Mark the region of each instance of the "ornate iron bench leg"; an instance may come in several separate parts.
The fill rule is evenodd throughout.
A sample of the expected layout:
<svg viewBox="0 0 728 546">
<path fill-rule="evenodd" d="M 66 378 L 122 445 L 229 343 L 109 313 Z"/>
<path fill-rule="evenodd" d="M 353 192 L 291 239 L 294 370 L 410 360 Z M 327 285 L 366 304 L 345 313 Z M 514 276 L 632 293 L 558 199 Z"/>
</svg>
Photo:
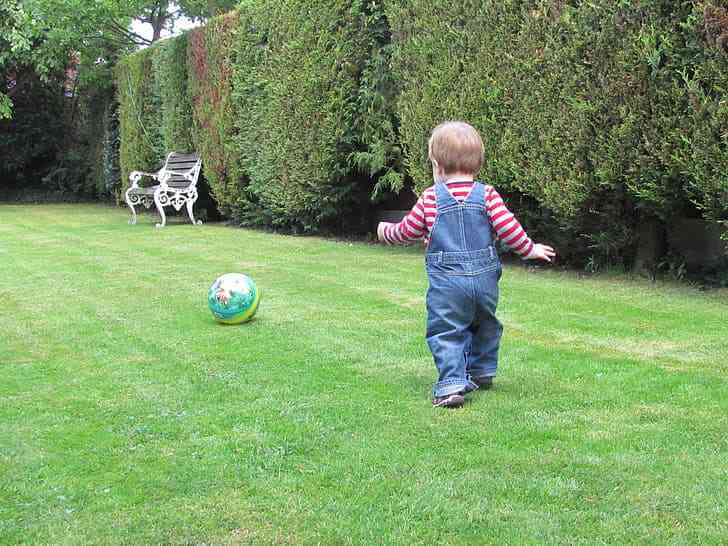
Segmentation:
<svg viewBox="0 0 728 546">
<path fill-rule="evenodd" d="M 137 222 L 137 215 L 133 204 L 138 204 L 138 197 L 131 193 L 132 187 L 125 192 L 125 200 L 130 209 L 131 209 L 132 215 L 128 222 L 131 225 L 135 225 Z"/>
<path fill-rule="evenodd" d="M 163 228 L 166 224 L 166 216 L 164 210 L 164 206 L 168 203 L 169 199 L 165 191 L 158 190 L 154 192 L 154 201 L 157 209 L 161 217 L 161 223 L 158 223 L 154 226 L 157 228 Z"/>
<path fill-rule="evenodd" d="M 196 220 L 193 213 L 193 206 L 196 201 L 198 196 L 196 191 L 189 193 L 186 203 L 187 212 L 193 225 L 202 225 L 202 220 Z"/>
</svg>

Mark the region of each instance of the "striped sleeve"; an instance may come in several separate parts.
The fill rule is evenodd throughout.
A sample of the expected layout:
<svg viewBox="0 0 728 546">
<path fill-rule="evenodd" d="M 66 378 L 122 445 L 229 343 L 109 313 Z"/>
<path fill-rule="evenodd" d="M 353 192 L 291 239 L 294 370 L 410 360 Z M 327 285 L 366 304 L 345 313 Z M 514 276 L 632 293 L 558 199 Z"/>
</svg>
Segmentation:
<svg viewBox="0 0 728 546">
<path fill-rule="evenodd" d="M 496 235 L 496 239 L 503 243 L 504 245 L 517 254 L 523 259 L 527 259 L 533 250 L 534 244 L 516 218 L 507 208 L 501 197 L 493 186 L 488 186 L 486 193 L 486 210 Z"/>
<path fill-rule="evenodd" d="M 424 196 L 421 196 L 410 212 L 398 223 L 383 223 L 382 238 L 385 243 L 392 245 L 407 245 L 423 239 L 427 234 L 427 230 L 425 220 L 425 213 Z"/>
</svg>

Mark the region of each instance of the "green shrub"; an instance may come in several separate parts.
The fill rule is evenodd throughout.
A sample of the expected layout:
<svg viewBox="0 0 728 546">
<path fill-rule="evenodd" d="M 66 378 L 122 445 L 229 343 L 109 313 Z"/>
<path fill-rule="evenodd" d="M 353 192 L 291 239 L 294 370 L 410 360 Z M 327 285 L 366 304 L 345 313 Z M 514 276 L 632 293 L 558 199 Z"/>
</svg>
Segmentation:
<svg viewBox="0 0 728 546">
<path fill-rule="evenodd" d="M 121 135 L 121 165 L 125 184 L 129 170 L 155 167 L 167 149 L 197 149 L 203 157 L 204 172 L 221 211 L 235 222 L 310 231 L 332 226 L 357 229 L 341 220 L 366 218 L 373 202 L 390 192 L 401 192 L 412 183 L 418 192 L 432 182 L 425 144 L 433 126 L 446 119 L 465 119 L 477 127 L 485 139 L 486 160 L 480 177 L 497 186 L 534 236 L 555 242 L 563 253 L 578 261 L 630 263 L 647 245 L 659 246 L 663 231 L 675 217 L 700 213 L 710 221 L 728 221 L 727 111 L 723 97 L 727 73 L 728 10 L 719 3 L 601 0 L 587 2 L 536 0 L 452 3 L 446 10 L 438 0 L 392 0 L 385 3 L 360 0 L 247 0 L 234 12 L 211 20 L 206 26 L 126 58 L 117 69 Z"/>
<path fill-rule="evenodd" d="M 392 113 L 386 100 L 388 76 L 385 61 L 388 30 L 381 9 L 376 3 L 287 0 L 251 2 L 240 8 L 233 69 L 233 89 L 236 135 L 236 152 L 240 160 L 236 177 L 243 190 L 236 215 L 245 223 L 259 223 L 306 231 L 336 225 L 340 228 L 351 216 L 346 212 L 356 207 L 366 211 L 375 181 L 382 180 L 382 186 L 401 188 L 401 177 L 396 168 L 397 161 Z"/>
<path fill-rule="evenodd" d="M 257 206 L 265 211 L 269 221 L 274 225 L 310 230 L 341 212 L 345 202 L 351 199 L 353 181 L 349 176 L 346 153 L 352 149 L 353 98 L 356 80 L 355 43 L 350 38 L 353 14 L 337 2 L 314 2 L 287 1 L 263 3 L 263 10 L 253 13 L 252 22 L 263 42 L 251 45 L 249 32 L 241 32 L 245 46 L 265 49 L 253 69 L 246 63 L 236 63 L 236 76 L 242 72 L 243 84 L 237 87 L 239 122 L 239 143 L 245 173 L 250 179 L 248 190 Z M 244 114 L 252 111 L 254 115 L 245 119 Z M 245 101 L 252 92 L 252 102 Z"/>
<path fill-rule="evenodd" d="M 39 186 L 42 178 L 52 171 L 58 152 L 63 147 L 65 115 L 65 107 L 61 91 L 61 80 L 54 78 L 44 83 L 33 70 L 21 67 L 13 67 L 15 85 L 13 90 L 14 118 L 0 120 L 0 176 L 1 184 L 8 187 Z"/>
<path fill-rule="evenodd" d="M 728 7 L 724 1 L 694 3 L 692 13 L 680 27 L 684 34 L 686 55 L 672 66 L 673 87 L 680 102 L 683 126 L 671 136 L 675 149 L 668 159 L 671 166 L 679 176 L 686 179 L 690 196 L 706 219 L 728 225 L 728 104 L 725 99 L 725 93 L 728 88 Z"/>
<path fill-rule="evenodd" d="M 85 199 L 101 195 L 101 157 L 105 108 L 111 96 L 109 77 L 102 82 L 92 77 L 82 77 L 86 72 L 82 55 L 74 55 L 71 59 L 62 49 L 57 52 L 56 64 L 39 74 L 39 68 L 20 65 L 11 56 L 4 59 L 0 71 L 15 104 L 14 117 L 0 121 L 0 184 L 10 186 L 15 199 L 76 200 L 80 198 Z M 95 76 L 108 75 L 103 68 L 89 69 Z M 48 43 L 39 38 L 35 46 L 42 48 Z M 68 70 L 63 69 L 66 63 L 70 65 Z"/>
<path fill-rule="evenodd" d="M 112 106 L 114 92 L 112 88 L 91 87 L 80 91 L 75 124 L 75 138 L 65 153 L 71 156 L 76 155 L 81 158 L 80 170 L 84 173 L 80 188 L 76 188 L 76 193 L 81 193 L 88 196 L 105 197 L 109 195 L 106 178 L 104 158 L 106 141 L 105 141 L 108 122 L 107 117 Z"/>
<path fill-rule="evenodd" d="M 120 147 L 121 140 L 119 122 L 119 112 L 118 103 L 112 99 L 107 104 L 106 111 L 104 117 L 104 130 L 102 159 L 103 171 L 103 193 L 117 197 L 117 203 L 120 199 L 119 191 L 121 186 Z"/>
<path fill-rule="evenodd" d="M 129 171 L 153 168 L 161 160 L 164 149 L 191 147 L 202 153 L 204 175 L 221 211 L 233 221 L 309 231 L 336 224 L 343 228 L 342 218 L 365 219 L 372 193 L 402 188 L 396 132 L 390 99 L 395 90 L 388 69 L 388 28 L 380 5 L 370 2 L 328 2 L 253 0 L 242 5 L 238 11 L 210 20 L 206 26 L 125 58 L 116 71 L 120 109 L 122 178 L 126 187 Z M 349 216 L 346 211 L 356 208 L 361 214 Z"/>
<path fill-rule="evenodd" d="M 188 88 L 192 107 L 195 145 L 202 155 L 205 175 L 221 211 L 237 223 L 257 224 L 309 231 L 337 223 L 352 207 L 368 208 L 370 194 L 379 180 L 379 189 L 400 189 L 403 180 L 398 171 L 395 125 L 387 98 L 392 92 L 387 66 L 388 31 L 381 8 L 374 3 L 253 0 L 242 5 L 237 11 L 211 20 L 205 27 L 191 31 L 188 40 Z"/>
</svg>

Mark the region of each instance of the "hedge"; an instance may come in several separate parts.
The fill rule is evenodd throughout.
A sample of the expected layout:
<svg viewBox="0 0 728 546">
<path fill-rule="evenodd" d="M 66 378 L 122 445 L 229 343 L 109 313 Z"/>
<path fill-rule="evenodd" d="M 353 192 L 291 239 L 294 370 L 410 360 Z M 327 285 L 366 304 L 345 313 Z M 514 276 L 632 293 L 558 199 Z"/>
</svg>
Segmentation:
<svg viewBox="0 0 728 546">
<path fill-rule="evenodd" d="M 548 238 L 576 259 L 630 263 L 646 240 L 657 246 L 676 217 L 701 215 L 714 223 L 728 220 L 727 138 L 728 118 L 724 96 L 728 74 L 728 11 L 718 3 L 598 0 L 590 2 L 511 0 L 500 2 L 451 2 L 446 10 L 437 0 L 344 1 L 340 0 L 247 0 L 233 13 L 211 20 L 206 26 L 125 59 L 116 75 L 121 108 L 122 172 L 159 159 L 160 149 L 192 145 L 203 154 L 204 171 L 220 209 L 234 222 L 312 231 L 334 225 L 349 230 L 360 226 L 344 225 L 341 219 L 359 219 L 364 226 L 373 203 L 389 192 L 411 197 L 432 182 L 425 148 L 430 129 L 445 118 L 467 119 L 482 132 L 487 156 L 480 178 L 497 185 L 534 236 Z"/>
<path fill-rule="evenodd" d="M 262 2 L 248 9 L 242 9 L 233 75 L 237 128 L 237 142 L 242 171 L 248 177 L 246 192 L 251 203 L 248 216 L 267 223 L 311 231 L 323 225 L 358 217 L 347 213 L 355 207 L 366 208 L 373 185 L 380 178 L 393 185 L 401 178 L 387 150 L 394 140 L 391 111 L 381 98 L 384 91 L 377 67 L 386 29 L 381 9 L 374 2 L 335 0 L 288 0 L 281 2 Z"/>
<path fill-rule="evenodd" d="M 420 190 L 430 182 L 425 148 L 429 129 L 441 119 L 467 118 L 482 131 L 486 145 L 486 162 L 481 176 L 514 196 L 517 203 L 537 205 L 522 212 L 536 221 L 537 230 L 577 252 L 612 261 L 631 260 L 637 250 L 642 228 L 657 223 L 668 226 L 676 216 L 693 213 L 695 204 L 712 220 L 726 214 L 726 175 L 718 172 L 726 160 L 725 107 L 721 99 L 727 67 L 725 53 L 704 43 L 704 15 L 694 3 L 653 0 L 632 3 L 604 0 L 581 3 L 544 1 L 460 3 L 458 9 L 444 10 L 436 0 L 411 0 L 387 3 L 387 13 L 395 39 L 393 70 L 402 90 L 396 102 L 405 161 Z M 700 101 L 700 115 L 693 107 Z"/>
<path fill-rule="evenodd" d="M 116 67 L 117 96 L 119 104 L 119 119 L 121 136 L 120 149 L 121 182 L 120 189 L 121 194 L 128 188 L 130 172 L 134 170 L 151 171 L 158 169 L 165 155 L 165 140 L 163 134 L 163 119 L 161 106 L 162 102 L 159 90 L 159 86 L 155 80 L 153 58 L 159 48 L 149 48 L 124 58 Z"/>
<path fill-rule="evenodd" d="M 686 178 L 690 196 L 707 219 L 727 225 L 728 221 L 728 103 L 725 98 L 728 87 L 728 7 L 724 1 L 696 3 L 686 22 L 681 28 L 685 34 L 685 42 L 690 55 L 685 62 L 673 64 L 673 83 L 679 90 L 680 103 L 687 118 L 685 122 L 686 130 L 681 134 L 674 135 L 673 140 L 676 144 L 676 151 L 669 159 L 678 176 Z"/>
<path fill-rule="evenodd" d="M 152 60 L 155 82 L 155 94 L 159 94 L 162 113 L 162 123 L 161 132 L 163 137 L 165 150 L 174 150 L 180 152 L 189 152 L 194 151 L 192 107 L 189 99 L 187 58 L 188 54 L 188 34 L 184 34 L 176 38 L 164 41 L 157 45 Z"/>
<path fill-rule="evenodd" d="M 128 187 L 128 175 L 133 170 L 153 171 L 159 168 L 169 150 L 185 152 L 195 148 L 192 136 L 193 128 L 191 103 L 188 95 L 187 34 L 161 42 L 124 58 L 116 67 L 117 98 L 119 105 L 119 116 L 120 144 L 119 157 L 121 176 L 120 193 Z"/>
<path fill-rule="evenodd" d="M 345 215 L 346 210 L 368 210 L 370 193 L 402 188 L 392 110 L 386 98 L 393 92 L 386 72 L 388 31 L 381 7 L 371 2 L 259 1 L 250 1 L 236 11 L 209 21 L 207 25 L 128 57 L 116 68 L 122 141 L 121 158 L 123 183 L 131 170 L 149 168 L 159 162 L 165 149 L 195 148 L 202 154 L 205 177 L 221 212 L 237 223 L 270 225 L 308 232 L 336 224 L 345 228 L 342 218 L 362 219 L 361 215 Z"/>
<path fill-rule="evenodd" d="M 238 16 L 235 11 L 210 21 L 206 26 L 190 31 L 187 58 L 188 76 L 189 80 L 188 95 L 192 106 L 193 120 L 192 138 L 197 151 L 201 154 L 205 176 L 222 213 L 228 216 L 235 216 L 242 198 L 239 171 L 234 165 L 239 160 L 233 139 L 234 135 L 233 110 L 231 97 L 232 55 L 233 38 Z"/>
</svg>

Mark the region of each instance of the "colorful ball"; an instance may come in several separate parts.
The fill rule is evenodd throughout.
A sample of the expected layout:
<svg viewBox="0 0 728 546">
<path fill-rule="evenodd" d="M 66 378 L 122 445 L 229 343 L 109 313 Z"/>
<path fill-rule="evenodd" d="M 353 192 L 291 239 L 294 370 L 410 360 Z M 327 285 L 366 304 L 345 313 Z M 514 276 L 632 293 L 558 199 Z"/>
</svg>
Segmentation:
<svg viewBox="0 0 728 546">
<path fill-rule="evenodd" d="M 228 273 L 217 278 L 208 291 L 208 305 L 213 315 L 217 321 L 226 324 L 238 324 L 251 320 L 256 313 L 260 299 L 260 293 L 252 279 L 244 274 Z"/>
</svg>

